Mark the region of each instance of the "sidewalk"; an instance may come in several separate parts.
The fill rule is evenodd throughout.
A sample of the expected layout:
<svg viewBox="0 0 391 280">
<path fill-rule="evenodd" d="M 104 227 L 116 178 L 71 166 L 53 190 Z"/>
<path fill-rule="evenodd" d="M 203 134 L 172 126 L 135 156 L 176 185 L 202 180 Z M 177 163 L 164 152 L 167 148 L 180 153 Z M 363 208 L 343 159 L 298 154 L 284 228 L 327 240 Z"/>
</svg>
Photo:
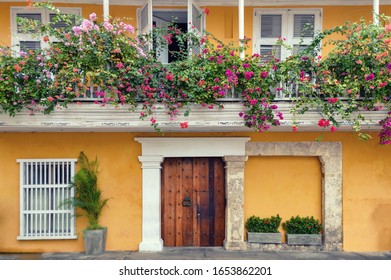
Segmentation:
<svg viewBox="0 0 391 280">
<path fill-rule="evenodd" d="M 391 252 L 328 252 L 322 251 L 310 252 L 288 251 L 226 251 L 224 248 L 218 247 L 212 248 L 164 248 L 163 252 L 153 253 L 146 253 L 131 251 L 113 251 L 97 256 L 85 256 L 84 252 L 64 253 L 38 253 L 8 254 L 0 253 L 0 260 L 96 260 L 185 260 L 203 260 L 207 259 L 214 260 L 293 260 L 391 260 Z"/>
</svg>

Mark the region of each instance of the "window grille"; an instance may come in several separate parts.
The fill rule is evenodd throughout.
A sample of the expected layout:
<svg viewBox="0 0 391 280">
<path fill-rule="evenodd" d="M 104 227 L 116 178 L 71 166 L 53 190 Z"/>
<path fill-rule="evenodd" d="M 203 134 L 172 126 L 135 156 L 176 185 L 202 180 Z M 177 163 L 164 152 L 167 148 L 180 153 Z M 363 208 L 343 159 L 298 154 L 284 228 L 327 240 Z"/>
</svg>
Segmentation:
<svg viewBox="0 0 391 280">
<path fill-rule="evenodd" d="M 51 159 L 47 160 L 18 160 L 20 167 L 20 233 L 19 240 L 28 239 L 72 239 L 77 238 L 76 234 L 75 211 L 72 205 L 64 203 L 65 200 L 70 199 L 74 196 L 74 191 L 69 185 L 75 174 L 75 167 L 76 159 Z"/>
</svg>

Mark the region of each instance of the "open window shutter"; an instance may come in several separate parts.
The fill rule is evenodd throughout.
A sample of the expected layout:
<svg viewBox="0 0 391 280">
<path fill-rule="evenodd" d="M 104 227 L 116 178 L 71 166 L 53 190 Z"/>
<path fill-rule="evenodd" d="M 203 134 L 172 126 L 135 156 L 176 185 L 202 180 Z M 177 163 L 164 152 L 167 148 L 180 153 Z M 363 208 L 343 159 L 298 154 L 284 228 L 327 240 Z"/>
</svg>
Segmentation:
<svg viewBox="0 0 391 280">
<path fill-rule="evenodd" d="M 143 7 L 139 10 L 138 14 L 139 34 L 151 34 L 152 30 L 153 22 L 152 15 L 153 15 L 152 11 L 153 7 L 152 4 L 152 0 L 147 0 Z M 152 47 L 152 42 L 148 42 L 142 47 L 145 52 L 150 50 Z"/>
<path fill-rule="evenodd" d="M 202 9 L 193 1 L 195 0 L 188 0 L 188 32 L 192 32 L 196 34 L 197 35 L 201 36 L 203 31 L 205 27 L 204 21 L 205 21 L 204 15 Z M 199 46 L 193 46 L 190 51 L 190 55 L 196 55 L 200 54 L 201 50 Z"/>
<path fill-rule="evenodd" d="M 281 46 L 276 46 L 275 44 L 279 37 L 282 37 L 282 14 L 260 14 L 260 22 L 261 26 L 260 31 L 260 41 L 259 52 L 262 57 L 263 55 L 263 61 L 269 60 L 273 56 L 281 60 Z"/>
</svg>

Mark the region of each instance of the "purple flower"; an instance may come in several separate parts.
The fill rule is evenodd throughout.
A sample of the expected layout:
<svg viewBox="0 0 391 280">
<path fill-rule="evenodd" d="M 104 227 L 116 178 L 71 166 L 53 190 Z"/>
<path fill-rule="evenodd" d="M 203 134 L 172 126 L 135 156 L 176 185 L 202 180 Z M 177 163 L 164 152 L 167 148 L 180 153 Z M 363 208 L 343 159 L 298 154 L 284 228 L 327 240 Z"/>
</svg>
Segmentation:
<svg viewBox="0 0 391 280">
<path fill-rule="evenodd" d="M 374 73 L 372 73 L 368 75 L 367 73 L 365 76 L 365 80 L 367 81 L 374 80 L 375 76 Z"/>
</svg>

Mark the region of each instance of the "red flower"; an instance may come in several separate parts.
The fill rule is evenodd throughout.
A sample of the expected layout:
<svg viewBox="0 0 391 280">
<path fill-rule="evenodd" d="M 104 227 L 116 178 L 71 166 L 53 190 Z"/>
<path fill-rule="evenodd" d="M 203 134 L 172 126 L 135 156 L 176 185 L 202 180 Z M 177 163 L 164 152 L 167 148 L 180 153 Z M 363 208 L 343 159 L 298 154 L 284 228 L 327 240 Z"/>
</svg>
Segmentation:
<svg viewBox="0 0 391 280">
<path fill-rule="evenodd" d="M 318 123 L 318 126 L 321 127 L 328 127 L 330 125 L 330 121 L 329 120 L 321 119 L 320 119 Z"/>
<path fill-rule="evenodd" d="M 188 122 L 181 122 L 180 125 L 182 129 L 188 128 Z"/>
<path fill-rule="evenodd" d="M 331 104 L 337 103 L 336 102 L 340 99 L 336 98 L 328 98 L 329 99 L 327 101 Z"/>
<path fill-rule="evenodd" d="M 338 129 L 334 126 L 331 126 L 330 129 L 331 132 L 334 132 Z"/>
<path fill-rule="evenodd" d="M 292 127 L 292 131 L 295 132 L 297 132 L 298 129 L 296 125 L 293 125 Z"/>
<path fill-rule="evenodd" d="M 174 75 L 172 73 L 168 72 L 166 75 L 166 80 L 171 81 L 173 81 Z"/>
<path fill-rule="evenodd" d="M 15 64 L 14 67 L 14 68 L 16 72 L 20 72 L 22 69 L 20 65 L 19 64 Z"/>
<path fill-rule="evenodd" d="M 206 6 L 204 9 L 204 13 L 205 15 L 209 15 L 209 11 L 210 12 L 208 8 Z"/>
<path fill-rule="evenodd" d="M 156 122 L 156 120 L 153 116 L 150 121 L 151 121 L 152 124 L 155 124 Z"/>
</svg>

